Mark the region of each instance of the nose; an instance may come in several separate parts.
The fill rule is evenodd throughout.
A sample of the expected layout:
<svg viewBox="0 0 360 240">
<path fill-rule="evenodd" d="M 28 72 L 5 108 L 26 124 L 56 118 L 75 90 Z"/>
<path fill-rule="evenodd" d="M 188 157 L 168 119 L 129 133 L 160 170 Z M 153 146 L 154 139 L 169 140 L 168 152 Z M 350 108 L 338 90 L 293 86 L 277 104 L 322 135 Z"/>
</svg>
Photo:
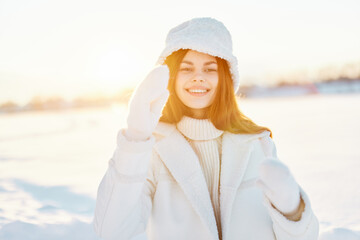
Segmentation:
<svg viewBox="0 0 360 240">
<path fill-rule="evenodd" d="M 197 81 L 201 82 L 204 82 L 205 80 L 201 78 L 195 78 L 191 81 L 195 82 Z"/>
<path fill-rule="evenodd" d="M 194 82 L 199 81 L 200 82 L 204 82 L 205 80 L 201 73 L 197 73 L 193 78 L 192 81 Z"/>
</svg>

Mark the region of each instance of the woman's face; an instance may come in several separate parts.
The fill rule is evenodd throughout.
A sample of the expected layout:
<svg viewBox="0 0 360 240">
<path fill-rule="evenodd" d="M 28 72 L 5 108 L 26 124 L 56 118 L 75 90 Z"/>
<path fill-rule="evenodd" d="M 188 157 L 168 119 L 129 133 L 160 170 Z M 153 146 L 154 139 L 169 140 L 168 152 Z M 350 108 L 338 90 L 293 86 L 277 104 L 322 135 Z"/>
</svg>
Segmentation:
<svg viewBox="0 0 360 240">
<path fill-rule="evenodd" d="M 196 111 L 203 109 L 211 105 L 214 99 L 218 82 L 218 68 L 216 58 L 210 55 L 192 50 L 189 50 L 182 61 L 180 65 L 175 84 L 175 90 L 177 95 L 184 104 L 189 107 Z"/>
</svg>

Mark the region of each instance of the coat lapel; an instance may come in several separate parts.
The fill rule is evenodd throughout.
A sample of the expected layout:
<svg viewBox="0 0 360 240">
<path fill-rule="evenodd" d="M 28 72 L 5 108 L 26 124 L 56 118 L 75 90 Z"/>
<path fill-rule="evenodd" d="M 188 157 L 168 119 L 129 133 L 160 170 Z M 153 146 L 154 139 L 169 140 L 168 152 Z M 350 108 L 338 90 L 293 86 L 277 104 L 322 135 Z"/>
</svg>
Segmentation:
<svg viewBox="0 0 360 240">
<path fill-rule="evenodd" d="M 208 228 L 214 239 L 218 239 L 218 234 L 214 212 L 205 179 L 200 166 L 197 156 L 187 141 L 176 129 L 173 125 L 163 123 L 158 125 L 157 129 L 157 133 L 165 137 L 156 143 L 154 147 L 162 160 L 185 193 L 195 211 L 197 212 L 203 222 Z M 229 224 L 231 217 L 233 204 L 235 199 L 236 193 L 246 171 L 251 153 L 253 149 L 253 142 L 252 140 L 264 136 L 269 135 L 269 132 L 265 131 L 259 134 L 233 134 L 225 131 L 223 137 L 221 163 L 220 190 L 220 204 L 222 231 L 223 240 L 227 240 L 227 233 Z"/>
<path fill-rule="evenodd" d="M 227 232 L 231 217 L 233 205 L 238 188 L 240 185 L 246 171 L 251 153 L 254 145 L 252 140 L 269 134 L 267 131 L 259 134 L 233 134 L 225 131 L 223 138 L 222 147 L 220 186 L 220 201 L 221 219 L 223 240 L 227 240 Z"/>
<path fill-rule="evenodd" d="M 186 196 L 194 209 L 200 217 L 203 222 L 208 228 L 214 239 L 218 239 L 218 234 L 216 222 L 210 197 L 204 176 L 197 156 L 185 138 L 177 131 L 172 131 L 169 135 L 156 143 L 154 147 L 158 154 L 173 176 L 183 190 Z"/>
</svg>

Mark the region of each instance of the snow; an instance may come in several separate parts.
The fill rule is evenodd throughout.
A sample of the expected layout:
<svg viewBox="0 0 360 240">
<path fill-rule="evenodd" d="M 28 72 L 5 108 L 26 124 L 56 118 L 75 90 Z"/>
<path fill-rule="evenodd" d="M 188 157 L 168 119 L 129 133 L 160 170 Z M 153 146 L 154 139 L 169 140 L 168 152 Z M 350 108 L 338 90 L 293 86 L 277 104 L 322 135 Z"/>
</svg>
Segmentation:
<svg viewBox="0 0 360 240">
<path fill-rule="evenodd" d="M 63 239 L 71 240 L 80 239 L 98 239 L 93 231 L 91 223 L 95 205 L 96 191 L 114 149 L 117 130 L 125 124 L 126 110 L 125 106 L 114 106 L 110 108 L 18 113 L 14 114 L 2 114 L 0 118 L 0 240 L 36 240 Z M 360 240 L 360 176 L 358 172 L 360 168 L 360 150 L 359 146 L 360 122 L 360 94 L 336 95 L 329 94 L 278 98 L 257 98 L 240 100 L 239 104 L 242 111 L 259 124 L 267 126 L 272 130 L 280 159 L 288 165 L 297 180 L 310 197 L 312 207 L 320 222 L 320 240 Z"/>
</svg>

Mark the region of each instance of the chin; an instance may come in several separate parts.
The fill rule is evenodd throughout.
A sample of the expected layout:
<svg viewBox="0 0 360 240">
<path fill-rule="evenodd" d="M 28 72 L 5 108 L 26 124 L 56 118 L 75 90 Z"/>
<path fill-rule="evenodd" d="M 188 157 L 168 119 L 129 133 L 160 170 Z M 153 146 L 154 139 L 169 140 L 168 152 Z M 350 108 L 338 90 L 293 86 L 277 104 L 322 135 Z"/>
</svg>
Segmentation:
<svg viewBox="0 0 360 240">
<path fill-rule="evenodd" d="M 188 107 L 192 109 L 200 110 L 201 109 L 207 108 L 211 105 L 209 104 L 197 104 L 191 103 L 193 104 L 187 104 Z"/>
<path fill-rule="evenodd" d="M 210 107 L 207 105 L 203 106 L 190 106 L 191 109 L 198 110 L 204 109 Z"/>
</svg>

